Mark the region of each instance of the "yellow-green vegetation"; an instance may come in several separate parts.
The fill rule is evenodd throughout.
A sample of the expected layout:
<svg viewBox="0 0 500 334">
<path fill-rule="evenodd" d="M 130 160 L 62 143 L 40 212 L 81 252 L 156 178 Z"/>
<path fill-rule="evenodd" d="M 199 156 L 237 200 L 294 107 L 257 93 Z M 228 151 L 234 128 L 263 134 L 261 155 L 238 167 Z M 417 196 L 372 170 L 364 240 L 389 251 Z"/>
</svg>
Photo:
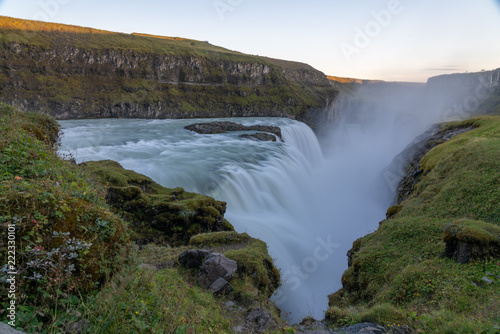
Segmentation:
<svg viewBox="0 0 500 334">
<path fill-rule="evenodd" d="M 357 84 L 361 85 L 363 84 L 378 83 L 383 82 L 385 81 L 379 80 L 369 80 L 352 78 L 333 76 L 327 76 L 327 79 L 336 83 L 343 84 Z"/>
<path fill-rule="evenodd" d="M 324 74 L 305 64 L 248 55 L 214 46 L 206 42 L 141 34 L 125 34 L 73 26 L 0 17 L 0 100 L 19 106 L 28 111 L 38 111 L 62 118 L 134 117 L 153 118 L 225 117 L 230 116 L 282 116 L 301 117 L 310 107 L 321 107 L 335 95 L 335 91 L 328 83 Z M 16 71 L 10 71 L 14 65 Z"/>
<path fill-rule="evenodd" d="M 433 148 L 421 159 L 420 166 L 424 173 L 410 198 L 389 210 L 387 220 L 383 221 L 377 231 L 357 240 L 353 247 L 352 264 L 342 277 L 343 288 L 330 296 L 330 308 L 325 317 L 338 327 L 348 322 L 373 321 L 392 327 L 409 326 L 421 333 L 498 333 L 500 324 L 500 264 L 498 248 L 500 233 L 500 116 L 484 116 L 461 122 L 454 122 L 444 127 L 467 127 L 471 125 L 476 129 L 458 135 L 450 140 Z M 469 245 L 470 261 L 463 265 L 443 256 L 446 241 L 462 242 Z M 484 277 L 493 281 L 490 285 Z"/>
<path fill-rule="evenodd" d="M 116 162 L 107 160 L 108 161 L 93 161 L 82 164 L 88 171 L 97 176 L 98 182 L 107 190 L 106 201 L 113 207 L 114 211 L 122 215 L 124 219 L 132 223 L 133 234 L 132 239 L 140 243 L 154 242 L 164 244 L 176 245 L 187 244 L 191 236 L 205 232 L 228 231 L 234 230 L 232 226 L 224 217 L 226 202 L 217 201 L 210 197 L 185 191 L 181 188 L 170 189 L 161 186 L 148 177 L 124 168 Z"/>
<path fill-rule="evenodd" d="M 12 42 L 27 43 L 46 47 L 55 44 L 62 44 L 73 45 L 80 48 L 89 49 L 122 49 L 142 51 L 161 54 L 174 51 L 179 53 L 186 52 L 190 52 L 190 55 L 205 55 L 211 52 L 220 52 L 245 56 L 244 54 L 226 49 L 204 42 L 181 38 L 163 37 L 144 34 L 126 34 L 84 27 L 62 24 L 51 23 L 40 21 L 18 19 L 9 17 L 1 16 L 0 25 L 2 31 L 2 42 Z"/>
</svg>

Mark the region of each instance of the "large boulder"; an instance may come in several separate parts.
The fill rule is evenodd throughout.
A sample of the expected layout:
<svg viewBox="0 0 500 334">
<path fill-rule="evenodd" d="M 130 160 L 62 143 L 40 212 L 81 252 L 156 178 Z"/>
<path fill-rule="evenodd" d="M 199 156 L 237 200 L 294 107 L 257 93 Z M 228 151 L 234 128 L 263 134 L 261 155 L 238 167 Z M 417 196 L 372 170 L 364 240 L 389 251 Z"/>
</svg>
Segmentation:
<svg viewBox="0 0 500 334">
<path fill-rule="evenodd" d="M 233 287 L 232 286 L 229 282 L 222 278 L 218 278 L 215 282 L 211 284 L 210 289 L 211 292 L 217 295 L 222 294 L 227 294 L 232 292 L 233 291 Z"/>
<path fill-rule="evenodd" d="M 210 289 L 210 288 L 214 282 L 221 278 L 229 282 L 233 278 L 235 273 L 237 269 L 237 265 L 236 261 L 232 260 L 221 254 L 217 253 L 211 253 L 202 265 L 198 279 L 199 285 L 206 289 Z"/>
</svg>

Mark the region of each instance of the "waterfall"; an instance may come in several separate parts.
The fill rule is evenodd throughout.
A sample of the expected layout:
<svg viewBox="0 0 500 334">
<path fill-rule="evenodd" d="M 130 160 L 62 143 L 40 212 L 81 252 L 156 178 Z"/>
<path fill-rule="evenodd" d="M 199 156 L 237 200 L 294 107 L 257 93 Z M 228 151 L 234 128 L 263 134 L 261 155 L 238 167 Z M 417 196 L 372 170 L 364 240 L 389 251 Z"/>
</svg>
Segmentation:
<svg viewBox="0 0 500 334">
<path fill-rule="evenodd" d="M 77 162 L 105 159 L 116 160 L 125 167 L 149 176 L 162 185 L 169 187 L 183 186 L 186 190 L 205 194 L 228 203 L 226 216 L 238 232 L 245 232 L 266 242 L 270 253 L 282 274 L 283 285 L 272 298 L 291 322 L 296 322 L 309 315 L 321 320 L 327 307 L 327 295 L 341 287 L 340 279 L 347 266 L 346 253 L 355 239 L 375 229 L 379 220 L 383 219 L 388 204 L 380 194 L 373 195 L 382 188 L 375 182 L 379 177 L 379 173 L 392 159 L 389 153 L 386 159 L 380 159 L 372 137 L 359 138 L 338 150 L 324 155 L 314 133 L 305 124 L 288 119 L 274 118 L 238 118 L 233 120 L 247 125 L 260 124 L 280 126 L 284 142 L 262 142 L 240 138 L 238 133 L 201 135 L 185 130 L 183 126 L 196 122 L 213 120 L 127 120 L 123 119 L 62 121 L 64 133 L 61 150 L 73 152 Z M 359 140 L 373 145 L 359 145 Z"/>
</svg>

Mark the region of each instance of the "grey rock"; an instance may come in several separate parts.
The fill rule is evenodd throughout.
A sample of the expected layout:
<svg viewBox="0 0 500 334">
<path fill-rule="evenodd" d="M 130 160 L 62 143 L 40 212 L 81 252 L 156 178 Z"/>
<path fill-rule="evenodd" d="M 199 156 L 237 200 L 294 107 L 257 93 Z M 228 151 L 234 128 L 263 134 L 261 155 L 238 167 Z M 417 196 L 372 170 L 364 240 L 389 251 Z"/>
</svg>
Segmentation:
<svg viewBox="0 0 500 334">
<path fill-rule="evenodd" d="M 492 276 L 495 275 L 490 272 L 486 272 L 485 276 L 486 275 L 488 276 Z"/>
<path fill-rule="evenodd" d="M 4 323 L 0 323 L 0 333 L 5 334 L 25 334 L 25 332 L 19 331 L 13 328 L 9 325 Z"/>
<path fill-rule="evenodd" d="M 252 134 L 243 134 L 239 136 L 242 138 L 247 139 L 251 139 L 261 141 L 269 141 L 276 142 L 277 140 L 275 135 L 273 134 L 258 132 L 260 133 Z"/>
<path fill-rule="evenodd" d="M 381 334 L 386 333 L 385 329 L 381 329 L 377 327 L 366 327 L 362 329 L 357 333 L 360 334 Z"/>
<path fill-rule="evenodd" d="M 229 259 L 223 255 L 218 253 L 211 253 L 203 263 L 201 267 L 200 273 L 198 277 L 198 281 L 201 286 L 206 289 L 209 289 L 211 286 L 217 279 L 222 278 L 227 281 L 229 281 L 233 278 L 235 273 L 237 269 L 237 265 L 236 261 Z"/>
<path fill-rule="evenodd" d="M 224 279 L 222 278 L 218 278 L 210 287 L 210 291 L 215 294 L 227 294 L 233 291 L 233 288 L 231 284 Z"/>
<path fill-rule="evenodd" d="M 312 330 L 327 330 L 327 328 L 325 324 L 319 321 L 317 321 L 312 323 L 309 329 Z"/>
<path fill-rule="evenodd" d="M 276 326 L 276 323 L 272 319 L 271 314 L 262 308 L 254 308 L 250 313 L 246 319 L 245 324 L 246 329 L 255 332 L 263 332 Z"/>
<path fill-rule="evenodd" d="M 342 328 L 332 334 L 382 334 L 387 333 L 385 329 L 385 328 L 382 327 L 372 323 L 361 323 Z"/>
<path fill-rule="evenodd" d="M 227 306 L 225 307 L 229 309 L 232 308 L 235 304 L 235 303 L 231 301 L 227 301 L 229 302 L 226 302 L 225 306 Z"/>
<path fill-rule="evenodd" d="M 183 252 L 179 255 L 178 260 L 181 265 L 190 268 L 194 268 L 198 269 L 203 263 L 203 262 L 208 256 L 211 252 L 210 250 L 198 249 L 191 249 Z"/>
<path fill-rule="evenodd" d="M 85 331 L 85 328 L 88 326 L 89 322 L 88 320 L 84 319 L 81 320 L 69 326 L 67 333 L 75 334 L 79 334 Z"/>
<path fill-rule="evenodd" d="M 186 126 L 185 125 L 185 129 L 193 131 L 202 134 L 210 134 L 225 133 L 229 131 L 260 131 L 274 134 L 280 138 L 282 138 L 281 129 L 275 126 L 266 126 L 260 125 L 246 126 L 238 123 L 227 121 L 213 121 L 215 122 L 203 123 L 197 123 Z"/>
<path fill-rule="evenodd" d="M 234 333 L 243 333 L 244 329 L 244 327 L 242 326 L 237 326 L 233 328 Z"/>
<path fill-rule="evenodd" d="M 489 277 L 484 276 L 481 280 L 485 282 L 486 283 L 491 285 L 493 282 L 494 281 L 488 278 Z"/>
</svg>

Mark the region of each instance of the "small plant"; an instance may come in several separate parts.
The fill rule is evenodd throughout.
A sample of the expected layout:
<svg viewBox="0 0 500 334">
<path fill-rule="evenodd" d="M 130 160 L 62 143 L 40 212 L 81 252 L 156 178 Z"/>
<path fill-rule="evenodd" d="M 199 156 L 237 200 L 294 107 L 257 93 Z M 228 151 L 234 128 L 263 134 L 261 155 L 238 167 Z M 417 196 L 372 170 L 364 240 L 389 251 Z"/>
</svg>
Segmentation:
<svg viewBox="0 0 500 334">
<path fill-rule="evenodd" d="M 178 214 L 179 216 L 183 218 L 188 219 L 192 218 L 196 213 L 195 211 L 188 209 L 181 209 Z"/>
<path fill-rule="evenodd" d="M 80 252 L 85 252 L 89 250 L 92 244 L 69 237 L 70 232 L 59 232 L 53 231 L 53 239 L 63 239 L 60 246 L 47 251 L 41 246 L 34 246 L 36 247 L 27 246 L 24 255 L 26 262 L 26 268 L 20 268 L 20 273 L 24 273 L 23 278 L 38 281 L 43 277 L 53 273 L 54 277 L 50 281 L 57 282 L 67 279 L 75 269 L 74 259 L 78 258 Z"/>
</svg>

